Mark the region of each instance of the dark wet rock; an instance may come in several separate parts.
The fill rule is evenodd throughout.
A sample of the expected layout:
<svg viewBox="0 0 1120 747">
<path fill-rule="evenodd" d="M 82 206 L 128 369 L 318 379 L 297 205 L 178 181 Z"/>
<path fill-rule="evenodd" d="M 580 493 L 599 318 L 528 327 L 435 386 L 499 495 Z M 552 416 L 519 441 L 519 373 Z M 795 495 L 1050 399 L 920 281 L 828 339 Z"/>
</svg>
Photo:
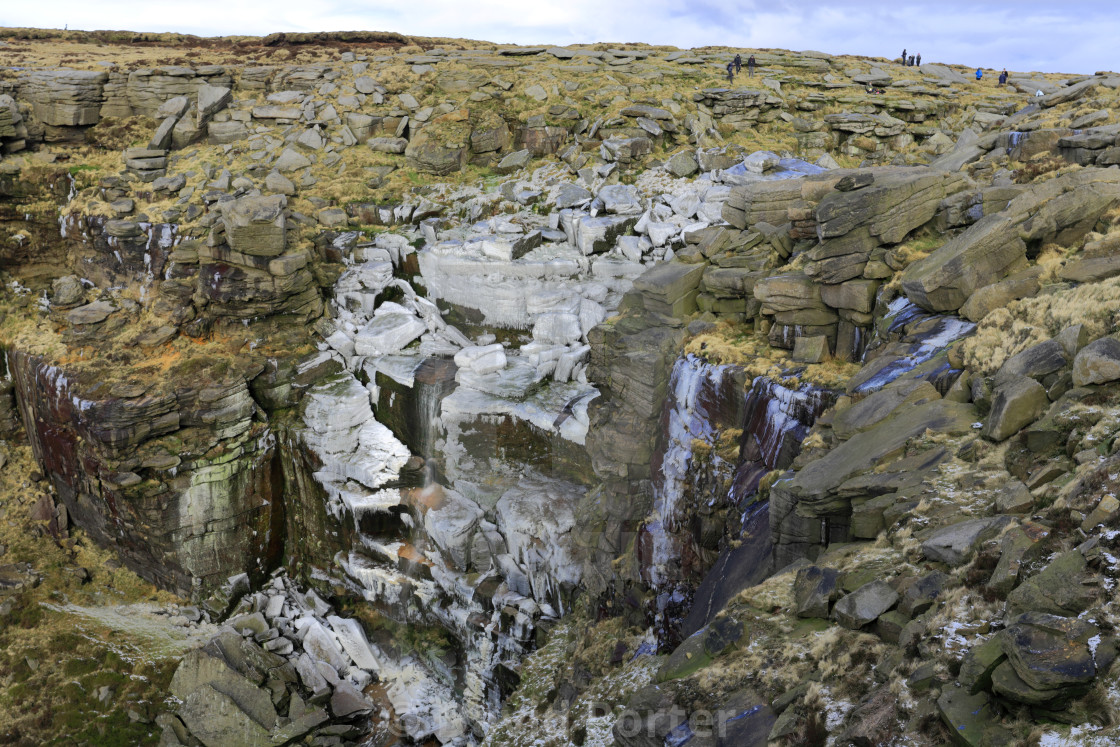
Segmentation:
<svg viewBox="0 0 1120 747">
<path fill-rule="evenodd" d="M 812 566 L 798 570 L 794 585 L 794 603 L 797 616 L 802 617 L 828 618 L 831 603 L 838 595 L 838 572 L 834 569 Z"/>
<path fill-rule="evenodd" d="M 1000 368 L 994 377 L 997 385 L 1020 376 L 1025 376 L 1040 380 L 1062 369 L 1070 362 L 1062 344 L 1055 338 L 1027 348 L 1008 359 Z"/>
<path fill-rule="evenodd" d="M 923 614 L 933 606 L 949 579 L 947 575 L 938 571 L 934 571 L 916 580 L 903 591 L 898 607 L 899 611 L 910 618 Z"/>
<path fill-rule="evenodd" d="M 1097 674 L 1097 668 L 1090 641 L 1099 642 L 1099 631 L 1096 626 L 1074 619 L 1032 612 L 1013 619 L 1010 626 L 998 636 L 1000 647 L 1007 658 L 991 671 L 992 690 L 1002 696 L 1027 705 L 1040 706 L 1050 710 L 1060 710 L 1071 700 L 1085 693 Z"/>
<path fill-rule="evenodd" d="M 749 512 L 745 519 L 737 545 L 723 549 L 695 591 L 691 608 L 682 626 L 682 634 L 690 635 L 715 617 L 739 592 L 762 581 L 770 574 L 772 565 L 769 523 L 769 513 L 763 505 Z"/>
</svg>

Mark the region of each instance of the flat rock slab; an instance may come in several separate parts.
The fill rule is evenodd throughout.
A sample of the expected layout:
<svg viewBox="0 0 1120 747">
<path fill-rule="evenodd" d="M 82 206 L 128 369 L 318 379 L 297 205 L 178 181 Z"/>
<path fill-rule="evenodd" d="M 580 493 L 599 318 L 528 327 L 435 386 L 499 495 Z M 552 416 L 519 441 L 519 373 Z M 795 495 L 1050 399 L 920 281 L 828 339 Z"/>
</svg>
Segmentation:
<svg viewBox="0 0 1120 747">
<path fill-rule="evenodd" d="M 992 707 L 990 696 L 982 691 L 974 695 L 958 685 L 949 683 L 942 691 L 937 703 L 941 718 L 953 734 L 957 743 L 969 747 L 987 747 L 987 745 L 1010 744 L 1014 741 L 1010 733 L 998 725 L 999 717 Z"/>
<path fill-rule="evenodd" d="M 270 732 L 241 710 L 237 702 L 230 696 L 209 685 L 205 685 L 187 696 L 179 710 L 179 716 L 193 735 L 208 747 L 258 747 L 271 744 Z"/>
<path fill-rule="evenodd" d="M 81 325 L 96 324 L 102 322 L 111 314 L 116 311 L 116 307 L 107 301 L 98 301 L 73 309 L 67 313 L 67 319 L 70 324 L 75 325 Z"/>
<path fill-rule="evenodd" d="M 355 338 L 355 351 L 357 355 L 372 356 L 384 355 L 398 352 L 416 339 L 427 330 L 426 325 L 417 316 L 406 314 L 385 314 L 374 318 Z"/>
<path fill-rule="evenodd" d="M 911 439 L 928 431 L 958 435 L 971 431 L 976 417 L 976 410 L 968 405 L 940 399 L 908 410 L 903 414 L 890 418 L 868 431 L 860 433 L 802 469 L 790 481 L 781 481 L 774 486 L 777 493 L 787 493 L 798 500 L 797 512 L 805 517 L 815 516 L 817 510 L 830 511 L 829 493 L 855 475 L 869 470 L 900 449 Z"/>
<path fill-rule="evenodd" d="M 1011 517 L 997 516 L 969 520 L 948 526 L 934 532 L 922 545 L 922 550 L 925 557 L 954 566 L 960 565 L 967 561 L 980 543 L 995 536 L 1011 521 Z"/>
<path fill-rule="evenodd" d="M 833 421 L 834 434 L 841 439 L 848 439 L 856 434 L 872 428 L 902 408 L 913 407 L 941 399 L 941 395 L 932 384 L 923 380 L 909 380 L 895 385 L 891 385 L 870 395 L 848 408 L 837 413 Z"/>
<path fill-rule="evenodd" d="M 645 272 L 634 281 L 634 288 L 639 291 L 665 301 L 670 304 L 698 287 L 706 266 L 699 264 L 687 264 L 679 262 L 668 262 L 656 265 Z"/>
</svg>

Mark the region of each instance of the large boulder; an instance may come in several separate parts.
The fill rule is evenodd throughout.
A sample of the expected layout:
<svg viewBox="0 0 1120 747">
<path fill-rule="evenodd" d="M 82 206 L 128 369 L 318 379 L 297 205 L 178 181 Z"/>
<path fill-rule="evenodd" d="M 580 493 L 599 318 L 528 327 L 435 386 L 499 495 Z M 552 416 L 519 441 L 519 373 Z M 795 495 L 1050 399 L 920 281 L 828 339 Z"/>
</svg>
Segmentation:
<svg viewBox="0 0 1120 747">
<path fill-rule="evenodd" d="M 835 490 L 853 476 L 870 470 L 901 449 L 909 440 L 926 432 L 960 435 L 971 431 L 977 412 L 969 405 L 941 399 L 906 409 L 868 430 L 857 434 L 820 458 L 811 462 L 789 479 L 780 481 L 771 488 L 772 516 L 780 517 L 795 506 L 798 515 L 809 518 L 848 512 L 850 508 L 849 500 L 838 495 Z"/>
<path fill-rule="evenodd" d="M 942 398 L 936 388 L 926 380 L 906 380 L 882 389 L 860 400 L 855 404 L 836 413 L 833 420 L 833 432 L 839 439 L 848 439 L 856 434 L 869 430 L 898 411 L 918 406 Z"/>
<path fill-rule="evenodd" d="M 440 143 L 421 134 L 414 138 L 405 149 L 405 153 L 409 166 L 423 172 L 439 175 L 446 175 L 460 170 L 467 163 L 468 149 L 460 145 Z"/>
<path fill-rule="evenodd" d="M 1075 549 L 1056 557 L 1040 572 L 1023 582 L 1008 595 L 1007 602 L 1008 612 L 1012 614 L 1034 611 L 1063 616 L 1074 616 L 1086 609 L 1096 601 L 1098 594 L 1097 588 L 1088 584 L 1092 581 L 1092 573 L 1088 571 L 1087 561 L 1081 552 Z"/>
<path fill-rule="evenodd" d="M 835 569 L 811 566 L 798 570 L 794 585 L 794 598 L 797 617 L 828 618 L 831 602 L 838 592 L 838 573 Z"/>
<path fill-rule="evenodd" d="M 899 597 L 896 591 L 883 580 L 875 580 L 864 585 L 839 600 L 833 610 L 833 616 L 841 626 L 854 630 L 857 630 L 873 622 L 890 609 L 898 602 Z"/>
<path fill-rule="evenodd" d="M 271 257 L 283 255 L 286 245 L 286 198 L 282 195 L 265 196 L 247 196 L 225 204 L 222 209 L 222 219 L 227 241 L 234 251 L 252 256 Z"/>
<path fill-rule="evenodd" d="M 355 353 L 364 356 L 379 356 L 397 353 L 427 331 L 427 325 L 414 314 L 403 313 L 386 313 L 375 316 L 355 337 Z"/>
<path fill-rule="evenodd" d="M 997 516 L 968 520 L 939 529 L 927 538 L 922 544 L 923 555 L 929 559 L 946 563 L 951 566 L 957 566 L 966 563 L 981 543 L 996 536 L 1011 521 L 1009 517 Z"/>
<path fill-rule="evenodd" d="M 986 216 L 924 259 L 909 266 L 902 275 L 903 290 L 912 301 L 930 311 L 956 311 L 978 289 L 1000 281 L 1012 273 L 1025 268 L 1028 245 L 1034 247 L 1050 241 L 1068 245 L 1075 242 L 1093 228 L 1101 214 L 1120 202 L 1120 172 L 1115 170 L 1083 169 L 1036 186 L 1012 200 L 1004 211 Z"/>
<path fill-rule="evenodd" d="M 994 441 L 1003 441 L 1026 426 L 1036 421 L 1046 410 L 1049 405 L 1049 401 L 1046 390 L 1039 382 L 1029 377 L 1009 375 L 1008 379 L 998 386 L 994 394 L 990 413 L 982 431 L 984 436 Z"/>
<path fill-rule="evenodd" d="M 31 101 L 34 117 L 41 124 L 54 127 L 69 127 L 93 125 L 99 121 L 104 88 L 109 79 L 107 72 L 65 69 L 53 70 L 38 70 L 31 73 L 22 88 L 23 97 Z"/>
<path fill-rule="evenodd" d="M 694 310 L 697 290 L 704 273 L 705 266 L 698 264 L 686 264 L 678 262 L 669 262 L 655 265 L 645 272 L 634 281 L 634 289 L 641 293 L 645 307 L 649 311 L 677 317 L 684 316 Z"/>
<path fill-rule="evenodd" d="M 1093 649 L 1100 640 L 1100 632 L 1097 627 L 1081 620 L 1034 612 L 1030 612 L 1013 619 L 1011 625 L 997 637 L 1006 660 L 995 667 L 991 674 L 992 689 L 995 693 L 1014 701 L 1051 710 L 1060 710 L 1071 700 L 1084 694 L 1097 675 L 1098 665 Z"/>
<path fill-rule="evenodd" d="M 832 192 L 822 199 L 816 209 L 819 236 L 822 240 L 842 236 L 861 226 L 867 226 L 871 236 L 886 244 L 898 244 L 913 230 L 933 219 L 943 198 L 968 186 L 968 180 L 959 175 L 942 173 L 925 168 L 884 168 L 864 170 L 871 176 L 871 181 L 857 190 Z"/>
<path fill-rule="evenodd" d="M 1106 337 L 1097 340 L 1087 345 L 1075 355 L 1073 370 L 1073 381 L 1076 386 L 1082 386 L 1106 383 L 1120 379 L 1120 340 L 1110 337 Z"/>
<path fill-rule="evenodd" d="M 1065 348 L 1059 340 L 1051 339 L 1030 347 L 1009 358 L 1000 368 L 995 377 L 996 383 L 1000 384 L 1024 376 L 1040 380 L 1064 368 L 1069 362 Z"/>
<path fill-rule="evenodd" d="M 1039 292 L 1039 279 L 1043 271 L 1042 267 L 1033 267 L 1015 274 L 1006 279 L 977 289 L 960 309 L 960 314 L 971 321 L 978 322 L 993 310 L 1006 307 L 1013 300 L 1032 297 Z"/>
</svg>

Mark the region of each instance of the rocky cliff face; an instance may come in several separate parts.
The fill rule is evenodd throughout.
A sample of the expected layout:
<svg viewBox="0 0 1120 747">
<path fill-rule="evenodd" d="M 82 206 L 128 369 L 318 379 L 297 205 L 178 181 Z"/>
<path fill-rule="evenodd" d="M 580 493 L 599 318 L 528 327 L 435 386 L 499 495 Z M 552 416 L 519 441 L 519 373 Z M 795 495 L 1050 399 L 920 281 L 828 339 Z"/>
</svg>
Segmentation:
<svg viewBox="0 0 1120 747">
<path fill-rule="evenodd" d="M 1110 109 L 1118 78 L 1012 83 L 1054 89 L 1036 102 L 974 85 L 947 66 L 910 69 L 818 54 L 759 53 L 759 89 L 715 87 L 720 55 L 641 48 L 510 48 L 378 40 L 389 49 L 316 47 L 287 64 L 206 64 L 11 71 L 0 83 L 1 437 L 26 438 L 53 495 L 43 516 L 56 534 L 73 524 L 144 578 L 191 601 L 229 628 L 184 660 L 170 687 L 183 706 L 162 723 L 164 744 L 350 739 L 522 744 L 542 729 L 560 744 L 702 743 L 753 744 L 829 738 L 880 743 L 903 731 L 917 744 L 1022 740 L 1044 719 L 1112 730 L 1112 524 L 1118 512 L 1110 495 L 1118 344 L 1111 336 L 1120 190 Z"/>
</svg>

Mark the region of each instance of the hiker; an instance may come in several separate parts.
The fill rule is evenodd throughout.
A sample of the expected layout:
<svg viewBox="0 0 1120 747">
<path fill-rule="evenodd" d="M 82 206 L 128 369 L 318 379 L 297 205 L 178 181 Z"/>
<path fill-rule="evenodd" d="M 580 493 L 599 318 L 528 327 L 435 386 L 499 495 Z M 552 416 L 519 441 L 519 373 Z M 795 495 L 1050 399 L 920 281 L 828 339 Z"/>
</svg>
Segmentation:
<svg viewBox="0 0 1120 747">
<path fill-rule="evenodd" d="M 748 58 L 747 64 L 749 75 L 749 77 L 753 77 L 756 64 L 755 58 L 753 54 Z"/>
<path fill-rule="evenodd" d="M 909 66 L 914 66 L 915 62 L 915 58 L 912 54 L 909 59 Z"/>
<path fill-rule="evenodd" d="M 978 68 L 977 69 L 975 73 L 976 80 L 979 81 L 982 79 L 983 75 L 982 69 Z"/>
<path fill-rule="evenodd" d="M 740 54 L 736 54 L 734 59 L 735 71 L 737 75 L 741 72 L 742 62 Z"/>
<path fill-rule="evenodd" d="M 1008 79 L 1008 74 L 1005 69 L 998 77 L 998 85 L 1002 86 L 1006 84 Z"/>
<path fill-rule="evenodd" d="M 919 52 L 916 57 L 916 66 L 920 67 L 921 63 L 921 55 Z"/>
<path fill-rule="evenodd" d="M 907 55 L 907 51 L 904 47 L 902 54 L 901 61 L 902 59 L 902 65 L 906 67 L 907 59 L 908 59 Z"/>
<path fill-rule="evenodd" d="M 734 67 L 734 61 L 727 63 L 727 71 L 729 83 L 733 83 Z"/>
</svg>

